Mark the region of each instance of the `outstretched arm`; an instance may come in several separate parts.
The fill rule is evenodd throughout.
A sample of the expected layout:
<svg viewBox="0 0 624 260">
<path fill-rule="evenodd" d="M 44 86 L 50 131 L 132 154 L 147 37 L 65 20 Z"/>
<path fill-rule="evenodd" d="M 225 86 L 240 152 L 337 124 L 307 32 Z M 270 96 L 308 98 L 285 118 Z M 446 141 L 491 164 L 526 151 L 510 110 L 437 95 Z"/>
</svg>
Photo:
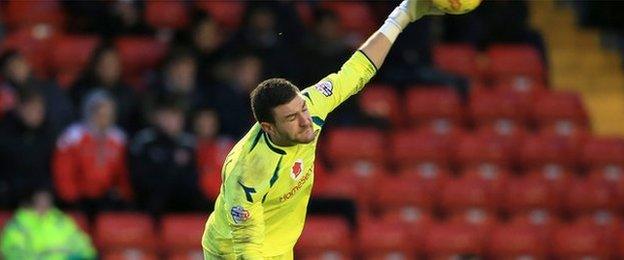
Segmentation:
<svg viewBox="0 0 624 260">
<path fill-rule="evenodd" d="M 379 30 L 372 35 L 368 39 L 359 49 L 341 68 L 338 72 L 329 75 L 313 86 L 302 91 L 304 95 L 310 102 L 309 106 L 315 115 L 325 119 L 327 115 L 348 98 L 362 89 L 367 82 L 373 77 L 382 64 L 395 40 L 401 32 L 409 23 L 417 20 L 425 15 L 434 14 L 441 14 L 440 11 L 432 7 L 431 0 L 404 0 L 389 16 Z"/>
<path fill-rule="evenodd" d="M 395 8 L 378 31 L 368 38 L 368 40 L 358 49 L 361 51 L 372 61 L 377 69 L 380 68 L 394 42 L 403 29 L 411 22 L 415 21 L 426 15 L 437 15 L 443 13 L 433 7 L 430 0 L 404 0 L 399 6 Z"/>
</svg>

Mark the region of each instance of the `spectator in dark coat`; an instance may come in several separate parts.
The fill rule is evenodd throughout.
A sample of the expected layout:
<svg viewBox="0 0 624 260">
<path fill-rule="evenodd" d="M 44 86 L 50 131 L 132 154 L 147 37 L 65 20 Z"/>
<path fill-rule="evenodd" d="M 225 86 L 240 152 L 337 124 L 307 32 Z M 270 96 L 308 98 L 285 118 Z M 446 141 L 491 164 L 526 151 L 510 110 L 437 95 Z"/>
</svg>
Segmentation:
<svg viewBox="0 0 624 260">
<path fill-rule="evenodd" d="M 195 140 L 193 136 L 184 132 L 184 113 L 181 104 L 176 99 L 167 98 L 167 100 L 157 102 L 154 112 L 154 126 L 143 130 L 137 134 L 130 146 L 131 162 L 131 180 L 139 207 L 156 215 L 172 210 L 200 210 L 202 203 L 202 197 L 199 191 L 199 185 L 197 169 Z"/>
<path fill-rule="evenodd" d="M 217 111 L 220 116 L 219 120 L 221 123 L 221 133 L 235 139 L 242 137 L 253 123 L 254 121 L 251 109 L 249 94 L 258 84 L 261 78 L 263 69 L 262 62 L 257 56 L 247 53 L 242 54 L 227 65 L 227 77 L 222 80 L 218 85 L 214 86 L 214 93 L 211 97 L 212 102 Z"/>
<path fill-rule="evenodd" d="M 25 57 L 16 51 L 9 50 L 0 57 L 0 66 L 2 79 L 0 82 L 0 91 L 3 100 L 15 100 L 17 95 L 16 93 L 25 88 L 36 88 L 42 94 L 45 99 L 46 110 L 46 116 L 49 120 L 48 122 L 55 131 L 59 131 L 65 128 L 68 124 L 72 122 L 74 118 L 73 108 L 71 102 L 64 92 L 54 83 L 42 81 L 35 78 L 32 72 L 31 66 L 25 58 Z M 2 108 L 6 111 L 11 110 L 12 106 Z"/>
<path fill-rule="evenodd" d="M 0 128 L 0 206 L 5 206 L 15 207 L 20 197 L 36 187 L 51 187 L 51 178 L 49 168 L 51 154 L 54 146 L 55 134 L 49 126 L 48 121 L 45 116 L 46 112 L 45 97 L 36 89 L 23 88 L 18 90 L 18 99 L 16 108 L 5 117 Z"/>
</svg>

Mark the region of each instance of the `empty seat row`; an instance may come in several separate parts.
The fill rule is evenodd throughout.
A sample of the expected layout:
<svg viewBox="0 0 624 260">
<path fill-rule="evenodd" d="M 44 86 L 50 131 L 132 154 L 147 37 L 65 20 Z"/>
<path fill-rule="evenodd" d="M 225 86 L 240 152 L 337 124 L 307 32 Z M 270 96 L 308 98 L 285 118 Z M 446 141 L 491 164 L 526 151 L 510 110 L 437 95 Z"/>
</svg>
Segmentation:
<svg viewBox="0 0 624 260">
<path fill-rule="evenodd" d="M 523 93 L 512 90 L 491 88 L 481 88 L 477 87 L 472 90 L 467 105 L 464 106 L 459 96 L 453 89 L 442 86 L 413 86 L 408 88 L 403 98 L 397 89 L 387 85 L 377 85 L 373 84 L 366 87 L 359 99 L 360 106 L 368 114 L 386 119 L 395 126 L 425 126 L 442 130 L 470 125 L 477 127 L 490 126 L 504 127 L 503 132 L 512 130 L 516 128 L 552 128 L 563 134 L 577 129 L 582 130 L 589 128 L 589 118 L 578 93 L 563 91 L 543 90 L 536 90 L 530 93 Z"/>
<path fill-rule="evenodd" d="M 356 230 L 350 230 L 348 224 L 339 218 L 320 216 L 313 216 L 308 219 L 300 240 L 296 247 L 296 254 L 299 259 L 318 259 L 328 257 L 332 259 L 386 259 L 390 258 L 405 259 L 414 259 L 418 257 L 426 257 L 430 259 L 445 259 L 459 255 L 470 255 L 490 257 L 497 259 L 509 259 L 521 257 L 529 257 L 533 259 L 548 259 L 552 257 L 559 259 L 570 259 L 584 257 L 603 259 L 610 257 L 622 257 L 624 246 L 624 232 L 616 222 L 601 224 L 592 217 L 582 218 L 569 223 L 547 224 L 533 223 L 521 217 L 502 223 L 497 222 L 485 229 L 466 222 L 450 220 L 440 222 L 424 220 L 417 225 L 408 225 L 404 223 L 375 219 L 361 222 Z"/>
<path fill-rule="evenodd" d="M 491 46 L 483 53 L 478 52 L 474 46 L 459 43 L 461 44 L 441 44 L 437 45 L 433 48 L 432 55 L 434 66 L 440 69 L 476 80 L 486 80 L 494 85 L 510 87 L 519 91 L 525 91 L 537 88 L 543 88 L 546 81 L 546 67 L 538 50 L 530 45 L 522 44 L 496 44 Z"/>
<path fill-rule="evenodd" d="M 539 209 L 543 209 L 575 215 L 604 210 L 624 210 L 624 179 L 620 173 L 614 177 L 611 173 L 599 172 L 586 177 L 577 177 L 564 172 L 554 176 L 551 172 L 530 172 L 522 176 L 514 176 L 508 173 L 500 172 L 490 173 L 468 172 L 459 177 L 452 177 L 443 172 L 407 171 L 398 176 L 385 175 L 380 171 L 359 172 L 355 171 L 341 171 L 331 175 L 315 177 L 320 181 L 315 184 L 313 196 L 323 198 L 339 198 L 352 200 L 374 211 L 383 212 L 394 209 L 440 210 L 450 212 L 472 208 L 481 208 L 511 213 L 516 213 Z"/>
<path fill-rule="evenodd" d="M 395 131 L 387 134 L 374 128 L 332 128 L 327 134 L 326 141 L 320 147 L 327 162 L 334 168 L 354 167 L 358 164 L 369 164 L 373 166 L 393 166 L 398 169 L 413 168 L 430 165 L 445 169 L 455 165 L 462 169 L 479 168 L 484 165 L 492 165 L 504 168 L 518 166 L 523 169 L 539 169 L 549 166 L 555 166 L 575 171 L 579 167 L 589 170 L 609 167 L 615 169 L 624 166 L 624 139 L 616 137 L 591 137 L 587 132 L 574 136 L 561 136 L 547 132 L 532 134 L 525 131 L 519 131 L 513 136 L 503 136 L 495 132 L 484 129 L 472 133 L 466 132 L 458 132 L 444 135 L 433 133 L 427 129 L 419 129 Z"/>
</svg>

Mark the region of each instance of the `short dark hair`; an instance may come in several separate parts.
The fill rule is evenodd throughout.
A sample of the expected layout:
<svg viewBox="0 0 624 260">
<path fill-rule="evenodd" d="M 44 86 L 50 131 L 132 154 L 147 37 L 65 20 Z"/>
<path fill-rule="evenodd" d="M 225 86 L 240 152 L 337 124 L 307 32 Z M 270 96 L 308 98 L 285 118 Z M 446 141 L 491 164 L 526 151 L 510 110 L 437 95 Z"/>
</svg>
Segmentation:
<svg viewBox="0 0 624 260">
<path fill-rule="evenodd" d="M 275 122 L 272 109 L 278 106 L 290 102 L 299 93 L 299 89 L 293 84 L 287 80 L 282 78 L 271 78 L 262 82 L 252 91 L 250 96 L 253 115 L 258 122 L 266 122 L 273 123 Z"/>
</svg>

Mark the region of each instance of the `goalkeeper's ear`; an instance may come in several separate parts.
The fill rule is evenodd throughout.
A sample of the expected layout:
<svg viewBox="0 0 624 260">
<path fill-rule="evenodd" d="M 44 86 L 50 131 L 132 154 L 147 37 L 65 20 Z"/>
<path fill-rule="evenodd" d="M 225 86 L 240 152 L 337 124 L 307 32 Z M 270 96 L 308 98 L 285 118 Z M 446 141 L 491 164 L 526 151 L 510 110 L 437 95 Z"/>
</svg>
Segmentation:
<svg viewBox="0 0 624 260">
<path fill-rule="evenodd" d="M 271 136 L 274 136 L 277 132 L 275 125 L 275 124 L 267 122 L 259 122 L 260 125 L 263 131 Z"/>
</svg>

